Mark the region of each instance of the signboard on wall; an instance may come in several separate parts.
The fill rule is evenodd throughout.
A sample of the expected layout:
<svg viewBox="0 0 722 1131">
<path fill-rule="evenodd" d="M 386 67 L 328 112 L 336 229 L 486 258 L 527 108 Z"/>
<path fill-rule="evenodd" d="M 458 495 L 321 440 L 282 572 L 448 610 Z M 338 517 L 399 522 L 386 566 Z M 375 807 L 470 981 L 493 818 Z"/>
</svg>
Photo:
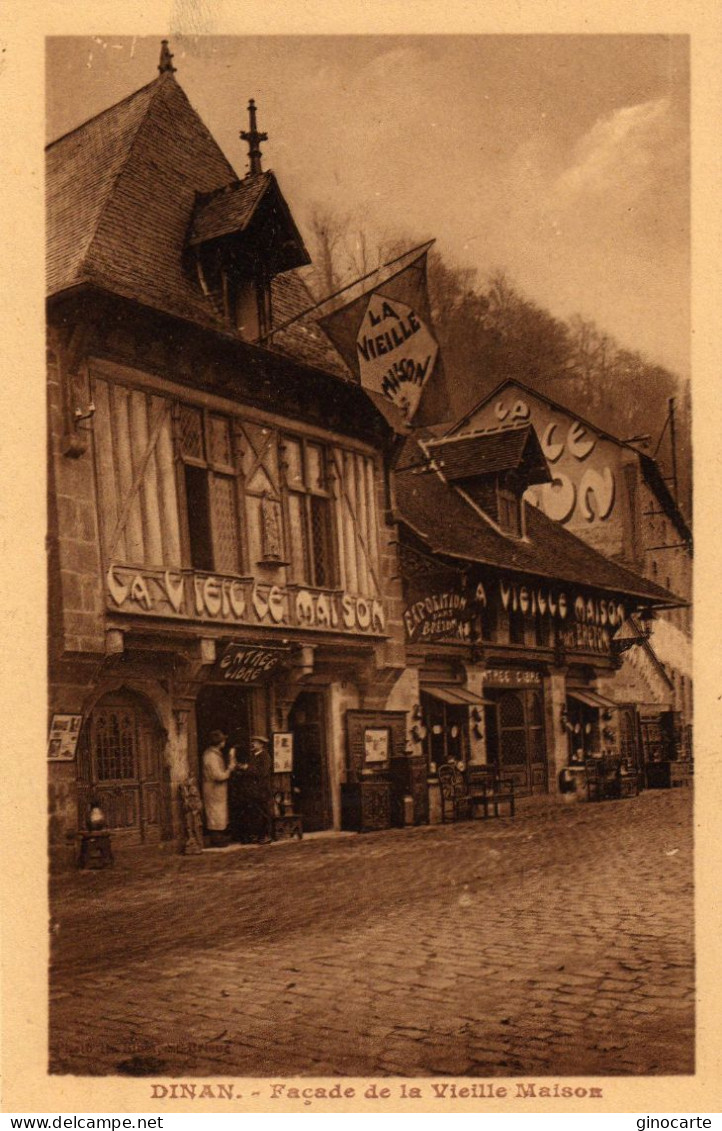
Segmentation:
<svg viewBox="0 0 722 1131">
<path fill-rule="evenodd" d="M 624 493 L 620 445 L 560 406 L 556 406 L 534 396 L 533 392 L 513 383 L 501 389 L 496 397 L 481 407 L 467 423 L 464 429 L 497 428 L 501 425 L 530 423 L 534 426 L 553 477 L 552 482 L 530 487 L 525 497 L 552 519 L 584 532 L 594 530 L 593 543 L 611 539 L 611 548 L 615 550 L 622 535 L 621 512 Z"/>
<path fill-rule="evenodd" d="M 386 727 L 365 728 L 364 735 L 364 752 L 366 764 L 384 764 L 388 762 L 390 750 L 390 730 Z"/>
<path fill-rule="evenodd" d="M 237 683 L 252 683 L 263 682 L 271 676 L 282 661 L 288 657 L 288 649 L 277 649 L 231 642 L 225 648 L 216 666 L 216 675 L 226 681 Z"/>
<path fill-rule="evenodd" d="M 345 634 L 386 635 L 387 608 L 382 600 L 349 593 L 337 593 L 306 587 L 277 585 L 260 581 L 177 569 L 135 568 L 119 564 L 112 564 L 106 573 L 106 603 L 110 610 L 141 615 L 233 625 L 254 625 L 272 627 L 293 627 Z"/>
<path fill-rule="evenodd" d="M 447 589 L 442 591 L 428 593 L 412 602 L 405 608 L 403 616 L 407 641 L 410 643 L 446 640 L 466 641 L 470 639 L 471 631 L 472 604 L 467 595 L 457 589 Z"/>
<path fill-rule="evenodd" d="M 48 740 L 47 759 L 51 761 L 70 761 L 75 758 L 82 720 L 82 715 L 68 714 L 53 714 Z"/>
<path fill-rule="evenodd" d="M 541 673 L 537 671 L 520 669 L 504 668 L 490 668 L 482 673 L 483 684 L 485 688 L 512 688 L 516 689 L 537 686 L 541 686 Z"/>
<path fill-rule="evenodd" d="M 274 773 L 291 773 L 293 769 L 293 732 L 273 732 L 273 769 Z"/>
<path fill-rule="evenodd" d="M 347 710 L 346 715 L 347 743 L 347 768 L 350 781 L 359 780 L 365 767 L 379 769 L 383 768 L 382 763 L 375 761 L 367 762 L 367 733 L 371 730 L 374 748 L 378 749 L 377 742 L 382 744 L 385 740 L 373 738 L 373 732 L 384 731 L 386 735 L 388 758 L 393 759 L 405 755 L 407 739 L 407 717 L 405 711 L 385 711 Z"/>
</svg>

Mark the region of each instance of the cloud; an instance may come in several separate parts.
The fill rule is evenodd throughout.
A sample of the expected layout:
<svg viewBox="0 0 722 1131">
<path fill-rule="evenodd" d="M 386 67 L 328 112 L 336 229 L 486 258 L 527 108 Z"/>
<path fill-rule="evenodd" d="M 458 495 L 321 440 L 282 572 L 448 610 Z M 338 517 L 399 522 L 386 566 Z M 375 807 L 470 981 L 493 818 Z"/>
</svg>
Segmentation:
<svg viewBox="0 0 722 1131">
<path fill-rule="evenodd" d="M 631 202 L 637 199 L 660 175 L 678 148 L 678 126 L 674 119 L 669 97 L 617 109 L 610 115 L 597 121 L 576 145 L 572 163 L 555 179 L 550 197 L 559 208 L 578 203 L 580 199 L 603 196 L 622 197 Z"/>
</svg>

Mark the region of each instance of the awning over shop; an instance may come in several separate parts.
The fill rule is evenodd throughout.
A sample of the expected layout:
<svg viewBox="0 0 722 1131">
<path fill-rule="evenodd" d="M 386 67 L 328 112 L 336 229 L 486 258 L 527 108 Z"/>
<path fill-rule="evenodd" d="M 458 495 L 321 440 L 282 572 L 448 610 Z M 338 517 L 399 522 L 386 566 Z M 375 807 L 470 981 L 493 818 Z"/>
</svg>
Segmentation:
<svg viewBox="0 0 722 1131">
<path fill-rule="evenodd" d="M 421 690 L 432 697 L 448 704 L 468 706 L 468 707 L 477 706 L 493 705 L 492 701 L 480 695 L 458 687 L 422 686 Z"/>
<path fill-rule="evenodd" d="M 672 705 L 664 702 L 650 704 L 648 703 L 637 704 L 637 711 L 641 719 L 656 719 L 661 715 L 672 711 Z"/>
<path fill-rule="evenodd" d="M 586 689 L 581 690 L 575 689 L 568 689 L 568 697 L 576 700 L 588 706 L 598 709 L 617 709 L 618 705 L 616 703 L 601 696 L 595 692 Z"/>
</svg>

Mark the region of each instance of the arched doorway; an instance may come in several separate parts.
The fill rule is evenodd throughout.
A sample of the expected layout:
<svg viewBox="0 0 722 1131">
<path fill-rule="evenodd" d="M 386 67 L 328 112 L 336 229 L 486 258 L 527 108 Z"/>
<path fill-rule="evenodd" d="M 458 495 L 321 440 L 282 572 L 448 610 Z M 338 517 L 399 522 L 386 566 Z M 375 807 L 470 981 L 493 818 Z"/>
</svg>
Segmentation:
<svg viewBox="0 0 722 1131">
<path fill-rule="evenodd" d="M 513 777 L 519 794 L 535 794 L 547 792 L 547 762 L 543 715 L 543 703 L 541 693 L 535 690 L 522 690 L 484 693 L 495 700 L 495 707 L 489 707 L 486 712 L 487 728 L 487 747 L 490 761 L 498 766 L 505 775 Z"/>
<path fill-rule="evenodd" d="M 108 827 L 128 844 L 155 842 L 171 836 L 170 793 L 170 776 L 162 756 L 165 743 L 165 734 L 149 704 L 139 695 L 126 688 L 104 695 L 95 705 L 86 722 L 79 745 L 78 782 L 79 824 L 84 825 L 88 807 L 93 799 L 98 801 L 105 815 Z"/>
<path fill-rule="evenodd" d="M 294 737 L 293 774 L 293 786 L 298 792 L 294 804 L 303 817 L 304 831 L 319 831 L 332 826 L 330 787 L 325 745 L 325 729 L 323 713 L 324 703 L 323 695 L 318 692 L 307 691 L 300 694 L 295 701 L 290 713 L 288 726 Z"/>
</svg>

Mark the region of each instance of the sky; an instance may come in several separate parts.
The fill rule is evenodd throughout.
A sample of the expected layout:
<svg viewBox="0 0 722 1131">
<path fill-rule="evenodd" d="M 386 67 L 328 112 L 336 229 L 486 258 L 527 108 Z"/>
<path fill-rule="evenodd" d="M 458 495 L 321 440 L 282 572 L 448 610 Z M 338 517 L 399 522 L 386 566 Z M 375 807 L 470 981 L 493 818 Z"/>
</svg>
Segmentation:
<svg viewBox="0 0 722 1131">
<path fill-rule="evenodd" d="M 502 267 L 522 292 L 563 319 L 579 312 L 621 343 L 686 378 L 690 370 L 689 93 L 688 39 L 683 35 L 420 36 L 180 37 L 171 40 L 177 79 L 240 176 L 247 170 L 247 148 L 237 134 L 247 126 L 247 101 L 256 98 L 259 127 L 270 135 L 262 147 L 264 167 L 274 170 L 303 235 L 316 206 L 347 216 L 375 242 L 403 235 L 411 246 L 433 236 L 446 262 L 477 269 L 482 286 L 488 273 Z M 47 60 L 47 136 L 50 141 L 154 78 L 159 55 L 158 38 L 49 38 Z"/>
</svg>

